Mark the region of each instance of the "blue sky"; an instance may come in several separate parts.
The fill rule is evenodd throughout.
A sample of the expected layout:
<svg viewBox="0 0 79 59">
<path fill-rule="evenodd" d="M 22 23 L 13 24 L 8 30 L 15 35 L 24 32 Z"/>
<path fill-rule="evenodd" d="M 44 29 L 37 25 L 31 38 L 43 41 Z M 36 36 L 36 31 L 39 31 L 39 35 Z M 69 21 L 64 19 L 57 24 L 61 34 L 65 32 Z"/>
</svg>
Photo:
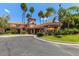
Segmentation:
<svg viewBox="0 0 79 59">
<path fill-rule="evenodd" d="M 22 11 L 20 5 L 20 3 L 0 3 L 0 15 L 6 14 L 5 9 L 7 9 L 8 10 L 11 17 L 10 22 L 21 22 L 22 20 Z M 48 7 L 52 7 L 56 10 L 58 10 L 58 3 L 27 3 L 28 9 L 32 6 L 35 8 L 35 11 L 33 15 L 33 18 L 36 18 L 37 22 L 36 20 L 36 23 L 39 24 L 39 20 L 38 13 L 40 10 L 46 11 L 44 10 Z M 64 3 L 63 2 L 62 7 L 67 8 L 70 6 L 75 5 L 79 5 L 79 4 L 75 3 L 74 4 L 70 3 L 71 4 L 67 3 Z M 52 20 L 53 16 L 52 16 L 48 18 L 50 22 Z M 30 13 L 28 12 L 30 11 L 26 12 L 26 13 Z"/>
</svg>

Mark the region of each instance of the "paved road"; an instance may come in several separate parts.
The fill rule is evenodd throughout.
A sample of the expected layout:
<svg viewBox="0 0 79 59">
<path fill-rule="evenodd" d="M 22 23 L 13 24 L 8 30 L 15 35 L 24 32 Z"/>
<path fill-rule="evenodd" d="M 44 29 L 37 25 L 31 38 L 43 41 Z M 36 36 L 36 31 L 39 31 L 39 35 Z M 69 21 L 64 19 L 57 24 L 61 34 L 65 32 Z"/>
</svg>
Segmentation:
<svg viewBox="0 0 79 59">
<path fill-rule="evenodd" d="M 67 45 L 58 44 L 52 43 L 54 44 L 49 43 L 39 40 L 38 40 L 31 36 L 25 37 L 27 36 L 17 36 L 19 37 L 14 37 L 0 38 L 0 56 L 79 56 L 79 46 Z"/>
</svg>

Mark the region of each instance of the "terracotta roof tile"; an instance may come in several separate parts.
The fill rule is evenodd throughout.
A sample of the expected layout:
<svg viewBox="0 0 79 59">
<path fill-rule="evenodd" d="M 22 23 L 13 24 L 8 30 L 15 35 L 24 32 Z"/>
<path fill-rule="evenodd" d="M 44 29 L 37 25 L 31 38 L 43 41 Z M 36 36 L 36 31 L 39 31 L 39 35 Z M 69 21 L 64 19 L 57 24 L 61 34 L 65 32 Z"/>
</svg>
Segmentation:
<svg viewBox="0 0 79 59">
<path fill-rule="evenodd" d="M 30 29 L 34 28 L 38 29 L 46 27 L 50 25 L 57 27 L 58 26 L 62 23 L 58 22 L 53 22 L 55 23 L 51 22 L 48 22 L 48 23 L 37 25 L 33 26 L 35 27 L 28 27 L 30 26 L 26 27 Z"/>
</svg>

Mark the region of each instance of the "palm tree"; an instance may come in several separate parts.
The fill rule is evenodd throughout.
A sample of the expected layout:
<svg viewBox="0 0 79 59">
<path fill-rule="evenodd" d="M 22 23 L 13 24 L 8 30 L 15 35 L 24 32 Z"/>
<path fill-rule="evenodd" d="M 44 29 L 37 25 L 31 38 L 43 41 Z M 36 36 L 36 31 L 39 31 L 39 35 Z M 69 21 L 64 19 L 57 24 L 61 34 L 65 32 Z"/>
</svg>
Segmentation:
<svg viewBox="0 0 79 59">
<path fill-rule="evenodd" d="M 79 28 L 79 13 L 77 14 L 72 15 L 73 19 L 74 19 L 75 25 L 74 26 L 78 28 Z"/>
<path fill-rule="evenodd" d="M 26 18 L 28 19 L 32 16 L 28 13 L 26 15 Z M 28 20 L 27 20 L 27 24 L 28 24 Z"/>
<path fill-rule="evenodd" d="M 28 12 L 26 16 L 28 18 L 30 18 L 31 16 Z"/>
<path fill-rule="evenodd" d="M 54 8 L 48 7 L 46 10 L 45 16 L 47 19 L 50 15 L 51 16 L 56 12 Z M 47 23 L 47 20 L 46 21 Z"/>
<path fill-rule="evenodd" d="M 63 22 L 63 27 L 66 27 L 67 24 L 67 28 L 70 28 L 72 24 L 72 27 L 74 27 L 75 23 L 75 19 L 73 15 L 74 14 L 70 14 L 72 13 L 68 11 L 70 10 L 66 9 L 64 10 L 63 8 L 63 12 L 61 16 L 60 21 Z"/>
<path fill-rule="evenodd" d="M 55 13 L 55 9 L 51 7 L 49 7 L 45 10 L 51 12 Z M 51 13 L 51 14 L 52 14 L 53 13 Z"/>
<path fill-rule="evenodd" d="M 4 22 L 8 22 L 10 19 L 10 15 L 6 14 L 8 15 L 2 15 L 2 18 Z"/>
<path fill-rule="evenodd" d="M 55 22 L 56 18 L 56 16 L 55 16 L 52 21 L 53 22 Z"/>
<path fill-rule="evenodd" d="M 27 10 L 27 5 L 25 3 L 21 3 L 21 8 L 23 12 L 22 17 L 22 22 L 25 23 L 25 14 Z"/>
<path fill-rule="evenodd" d="M 59 8 L 61 8 L 61 3 L 59 3 Z"/>
<path fill-rule="evenodd" d="M 65 27 L 70 28 L 70 24 L 74 23 L 72 19 L 72 15 L 71 14 L 68 10 L 68 9 L 63 8 L 61 5 L 62 4 L 59 4 L 58 17 L 59 21 L 63 23 L 62 27 L 65 28 Z"/>
<path fill-rule="evenodd" d="M 31 14 L 32 17 L 32 13 L 33 14 L 35 10 L 34 11 L 34 7 L 30 7 L 30 10 L 29 10 Z"/>
<path fill-rule="evenodd" d="M 43 11 L 39 11 L 38 14 L 38 15 L 40 19 L 40 25 L 41 23 L 41 18 L 44 17 Z"/>
<path fill-rule="evenodd" d="M 4 15 L 0 17 L 0 27 L 3 28 L 7 28 L 8 26 L 8 21 L 10 18 L 9 17 L 11 16 L 7 15 L 6 16 Z"/>
<path fill-rule="evenodd" d="M 65 12 L 65 17 L 63 21 L 64 21 L 64 25 L 66 23 L 67 24 L 67 28 L 71 28 L 70 27 L 71 24 L 73 28 L 75 24 L 75 18 L 74 16 L 78 14 L 79 14 L 78 11 L 79 13 L 79 6 L 72 6 L 68 8 L 67 8 Z M 79 17 L 76 18 L 78 20 Z"/>
<path fill-rule="evenodd" d="M 79 11 L 79 6 L 72 6 L 66 9 L 68 10 L 68 11 L 72 13 L 78 13 Z"/>
<path fill-rule="evenodd" d="M 62 4 L 59 4 L 59 9 L 57 13 L 58 13 L 58 18 L 61 23 L 64 19 L 63 19 L 66 15 L 67 14 L 67 10 L 60 5 Z"/>
<path fill-rule="evenodd" d="M 70 28 L 70 25 L 72 21 L 72 17 L 70 13 L 68 11 L 63 21 L 63 25 L 66 25 L 67 23 L 67 28 Z"/>
<path fill-rule="evenodd" d="M 0 17 L 0 27 L 3 28 L 2 21 L 3 21 L 1 15 Z"/>
</svg>

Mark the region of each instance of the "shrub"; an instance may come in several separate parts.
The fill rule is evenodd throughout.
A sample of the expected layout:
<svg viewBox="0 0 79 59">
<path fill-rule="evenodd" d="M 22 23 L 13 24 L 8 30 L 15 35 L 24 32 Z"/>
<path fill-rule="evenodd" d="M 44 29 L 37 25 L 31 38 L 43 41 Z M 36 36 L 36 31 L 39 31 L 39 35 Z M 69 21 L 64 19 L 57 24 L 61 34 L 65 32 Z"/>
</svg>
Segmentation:
<svg viewBox="0 0 79 59">
<path fill-rule="evenodd" d="M 74 28 L 74 34 L 75 34 L 79 33 L 79 29 Z"/>
<path fill-rule="evenodd" d="M 54 35 L 61 35 L 62 33 L 62 31 L 60 30 L 56 31 L 55 30 Z"/>
<path fill-rule="evenodd" d="M 4 32 L 0 32 L 0 35 L 4 34 Z"/>
<path fill-rule="evenodd" d="M 53 32 L 49 31 L 51 32 L 48 32 L 48 35 L 53 35 Z"/>
<path fill-rule="evenodd" d="M 55 31 L 54 35 L 58 38 L 61 38 L 62 36 L 62 30 L 57 30 L 59 31 Z"/>
<path fill-rule="evenodd" d="M 11 31 L 9 30 L 4 33 L 8 34 L 11 34 Z"/>
<path fill-rule="evenodd" d="M 40 32 L 39 31 L 36 35 L 39 37 L 45 36 L 44 35 L 44 34 Z"/>
<path fill-rule="evenodd" d="M 62 34 L 64 35 L 73 34 L 79 33 L 79 29 L 73 28 L 74 29 L 70 29 L 66 28 L 67 29 L 62 30 Z"/>
<path fill-rule="evenodd" d="M 13 29 L 9 31 L 13 34 L 18 34 L 18 31 L 15 29 Z"/>
<path fill-rule="evenodd" d="M 61 38 L 63 36 L 61 35 L 56 35 L 57 38 Z"/>
<path fill-rule="evenodd" d="M 30 30 L 26 30 L 28 34 L 29 32 L 30 34 Z"/>
<path fill-rule="evenodd" d="M 28 32 L 26 30 L 22 30 L 21 33 L 22 34 L 26 34 Z"/>
<path fill-rule="evenodd" d="M 62 33 L 62 34 L 66 35 L 75 33 L 74 32 L 74 30 L 73 29 L 69 29 L 67 28 L 63 30 Z"/>
<path fill-rule="evenodd" d="M 62 34 L 66 35 L 71 33 L 74 32 L 70 29 L 69 29 L 65 28 L 67 29 L 62 30 Z"/>
</svg>

